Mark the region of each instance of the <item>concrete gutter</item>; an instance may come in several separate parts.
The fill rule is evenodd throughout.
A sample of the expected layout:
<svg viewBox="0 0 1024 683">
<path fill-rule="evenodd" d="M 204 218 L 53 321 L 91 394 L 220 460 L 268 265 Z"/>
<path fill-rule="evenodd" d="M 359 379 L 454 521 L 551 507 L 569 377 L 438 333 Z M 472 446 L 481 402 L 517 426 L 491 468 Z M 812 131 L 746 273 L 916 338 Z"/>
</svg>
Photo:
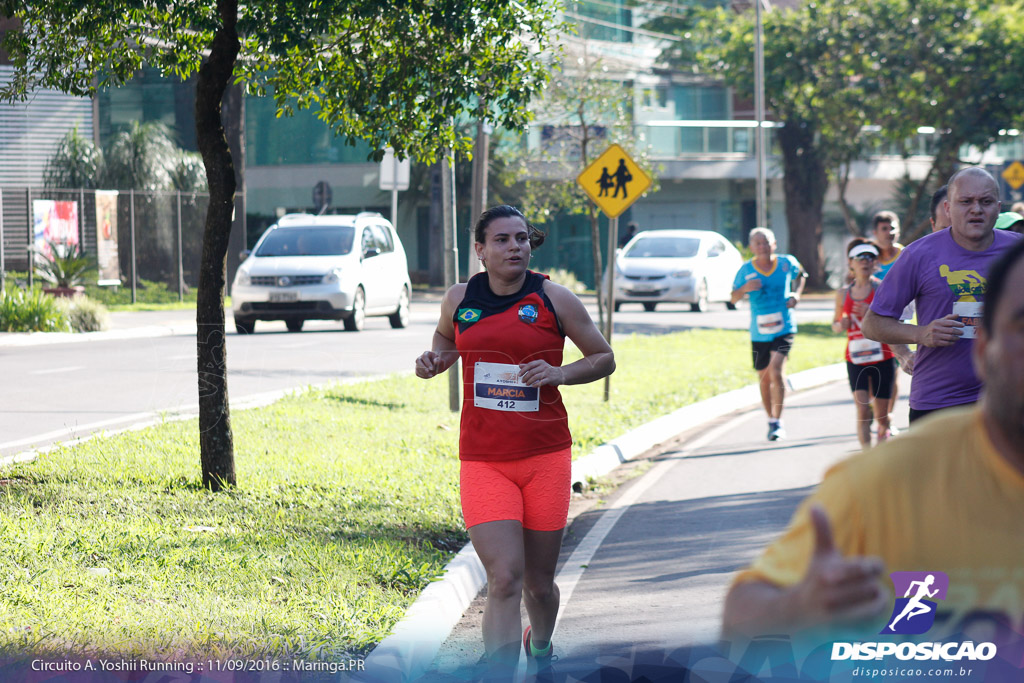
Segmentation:
<svg viewBox="0 0 1024 683">
<path fill-rule="evenodd" d="M 366 658 L 364 671 L 353 676 L 354 680 L 369 683 L 406 683 L 418 679 L 428 671 L 441 646 L 487 580 L 483 567 L 471 543 L 463 548 L 447 567 L 441 579 L 428 586 L 389 635 Z M 759 385 L 750 385 L 685 407 L 641 426 L 603 445 L 573 463 L 572 476 L 574 487 L 586 485 L 587 480 L 603 476 L 620 465 L 681 434 L 714 419 L 761 404 Z M 793 374 L 788 379 L 790 388 L 797 391 L 816 387 L 846 378 L 845 362 Z"/>
</svg>

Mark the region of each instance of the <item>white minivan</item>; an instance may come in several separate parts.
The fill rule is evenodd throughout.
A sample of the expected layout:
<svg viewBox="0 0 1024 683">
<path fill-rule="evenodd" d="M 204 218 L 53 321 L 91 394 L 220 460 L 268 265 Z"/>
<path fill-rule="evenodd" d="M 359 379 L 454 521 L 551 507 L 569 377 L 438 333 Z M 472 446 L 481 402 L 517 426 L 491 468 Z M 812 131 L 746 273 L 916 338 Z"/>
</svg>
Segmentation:
<svg viewBox="0 0 1024 683">
<path fill-rule="evenodd" d="M 331 215 L 289 214 L 282 217 L 263 234 L 237 271 L 231 292 L 235 328 L 239 334 L 253 333 L 257 320 L 284 320 L 289 331 L 300 332 L 304 322 L 311 319 L 342 320 L 347 331 L 361 331 L 366 316 L 387 315 L 393 328 L 405 328 L 409 320 L 411 286 L 405 251 L 393 226 L 378 213 L 365 212 L 355 215 Z"/>
</svg>

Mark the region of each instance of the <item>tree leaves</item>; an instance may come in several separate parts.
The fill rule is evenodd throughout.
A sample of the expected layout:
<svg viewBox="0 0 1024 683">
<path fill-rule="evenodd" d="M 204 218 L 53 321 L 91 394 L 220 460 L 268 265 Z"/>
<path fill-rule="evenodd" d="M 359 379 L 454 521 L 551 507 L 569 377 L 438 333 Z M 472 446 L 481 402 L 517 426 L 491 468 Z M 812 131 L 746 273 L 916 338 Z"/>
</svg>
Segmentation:
<svg viewBox="0 0 1024 683">
<path fill-rule="evenodd" d="M 433 162 L 446 147 L 467 154 L 470 140 L 457 134 L 454 122 L 461 117 L 487 115 L 499 126 L 520 130 L 529 120 L 528 102 L 547 80 L 547 71 L 537 58 L 562 30 L 551 0 L 522 0 L 512 3 L 501 0 L 408 0 L 391 4 L 376 0 L 261 0 L 240 5 L 237 26 L 242 45 L 234 76 L 252 94 L 272 93 L 282 116 L 304 108 L 318 108 L 318 116 L 348 141 L 365 140 L 377 151 L 391 145 L 399 154 Z M 169 3 L 150 0 L 111 0 L 86 6 L 75 0 L 0 0 L 0 13 L 22 20 L 23 31 L 9 32 L 4 40 L 17 73 L 0 98 L 20 99 L 37 87 L 51 87 L 76 95 L 89 95 L 98 87 L 123 83 L 145 63 L 160 67 L 165 74 L 184 79 L 197 72 L 220 21 L 214 0 Z"/>
</svg>

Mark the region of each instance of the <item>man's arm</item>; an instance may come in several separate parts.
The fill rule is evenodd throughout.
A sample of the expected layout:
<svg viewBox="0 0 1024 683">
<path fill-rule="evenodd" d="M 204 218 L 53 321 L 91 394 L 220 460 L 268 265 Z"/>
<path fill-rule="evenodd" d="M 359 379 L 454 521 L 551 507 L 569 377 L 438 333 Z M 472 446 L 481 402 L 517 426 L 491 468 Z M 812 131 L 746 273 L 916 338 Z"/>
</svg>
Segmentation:
<svg viewBox="0 0 1024 683">
<path fill-rule="evenodd" d="M 802 271 L 800 275 L 797 279 L 796 289 L 790 293 L 786 303 L 788 308 L 793 308 L 798 304 L 803 292 L 808 276 L 806 272 Z"/>
<path fill-rule="evenodd" d="M 739 302 L 748 292 L 760 290 L 762 287 L 761 279 L 754 277 L 739 287 L 732 290 L 731 295 L 731 303 L 735 304 Z"/>
<path fill-rule="evenodd" d="M 870 309 L 862 322 L 861 329 L 866 338 L 889 344 L 915 344 L 932 347 L 941 347 L 953 345 L 962 334 L 963 323 L 953 314 L 933 320 L 927 325 L 923 326 L 900 322 L 897 318 L 880 315 Z"/>
<path fill-rule="evenodd" d="M 877 614 L 888 605 L 888 597 L 880 582 L 882 563 L 878 558 L 864 557 L 844 558 L 835 546 L 829 521 L 823 508 L 815 504 L 809 511 L 814 532 L 814 548 L 806 574 L 800 582 L 790 587 L 782 587 L 766 581 L 751 581 L 733 585 L 726 597 L 723 618 L 723 634 L 756 636 L 780 627 L 792 631 L 819 624 L 862 619 Z"/>
</svg>

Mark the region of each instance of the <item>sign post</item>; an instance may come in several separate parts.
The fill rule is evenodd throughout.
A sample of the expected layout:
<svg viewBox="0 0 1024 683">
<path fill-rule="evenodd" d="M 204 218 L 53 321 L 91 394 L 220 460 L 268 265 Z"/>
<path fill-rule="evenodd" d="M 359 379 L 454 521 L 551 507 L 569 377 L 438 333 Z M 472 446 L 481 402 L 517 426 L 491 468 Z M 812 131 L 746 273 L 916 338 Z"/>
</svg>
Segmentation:
<svg viewBox="0 0 1024 683">
<path fill-rule="evenodd" d="M 1024 201 L 1024 193 L 1021 189 L 1024 184 L 1024 165 L 1019 161 L 1014 161 L 1007 164 L 1000 175 L 1010 191 L 1003 194 L 1009 197 L 1011 203 L 1015 202 Z"/>
<path fill-rule="evenodd" d="M 387 147 L 383 158 L 380 163 L 379 184 L 379 189 L 383 191 L 391 191 L 391 221 L 396 230 L 398 229 L 397 216 L 398 190 L 408 190 L 410 179 L 410 162 L 409 158 L 398 160 L 392 148 Z"/>
<path fill-rule="evenodd" d="M 637 165 L 623 148 L 613 143 L 608 149 L 582 171 L 577 177 L 577 182 L 592 200 L 609 218 L 609 229 L 607 247 L 607 276 L 604 284 L 607 307 L 604 335 L 610 346 L 613 330 L 615 253 L 618 229 L 618 217 L 642 195 L 652 185 L 652 179 Z M 606 377 L 604 385 L 604 400 L 608 402 L 610 391 L 610 377 Z M 598 296 L 602 296 L 602 284 L 597 282 Z"/>
</svg>

